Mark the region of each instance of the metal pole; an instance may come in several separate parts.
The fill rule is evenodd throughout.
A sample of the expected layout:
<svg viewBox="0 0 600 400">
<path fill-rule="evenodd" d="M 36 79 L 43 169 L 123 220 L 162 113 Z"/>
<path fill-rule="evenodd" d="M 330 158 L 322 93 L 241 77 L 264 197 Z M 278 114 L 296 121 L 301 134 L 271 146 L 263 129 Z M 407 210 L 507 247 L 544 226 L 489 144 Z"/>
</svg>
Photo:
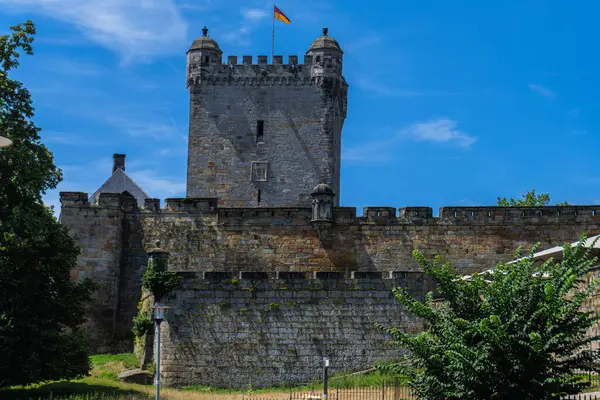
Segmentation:
<svg viewBox="0 0 600 400">
<path fill-rule="evenodd" d="M 156 338 L 157 342 L 156 359 L 156 377 L 155 381 L 156 385 L 156 400 L 160 400 L 160 349 L 161 345 L 160 340 L 160 325 L 161 321 L 159 319 L 156 323 Z"/>
<path fill-rule="evenodd" d="M 324 363 L 323 378 L 323 399 L 327 399 L 328 397 L 328 367 L 327 362 Z"/>
<path fill-rule="evenodd" d="M 274 63 L 274 47 L 275 29 L 275 2 L 273 2 L 273 9 L 272 28 L 272 57 L 271 62 Z"/>
</svg>

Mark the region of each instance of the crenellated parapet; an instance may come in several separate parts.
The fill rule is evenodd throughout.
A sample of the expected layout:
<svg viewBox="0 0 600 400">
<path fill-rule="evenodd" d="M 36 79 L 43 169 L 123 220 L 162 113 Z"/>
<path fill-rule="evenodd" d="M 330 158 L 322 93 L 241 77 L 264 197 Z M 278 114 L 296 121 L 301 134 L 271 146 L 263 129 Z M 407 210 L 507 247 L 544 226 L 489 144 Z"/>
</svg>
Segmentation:
<svg viewBox="0 0 600 400">
<path fill-rule="evenodd" d="M 439 215 L 434 217 L 432 207 L 406 207 L 398 208 L 386 206 L 364 206 L 362 216 L 357 216 L 355 207 L 333 207 L 333 223 L 338 226 L 353 225 L 400 225 L 413 224 L 444 225 L 511 224 L 515 225 L 524 224 L 573 222 L 600 221 L 600 205 L 574 205 L 568 206 L 518 207 L 476 206 L 444 206 L 439 208 Z M 307 207 L 240 208 L 218 207 L 218 198 L 166 198 L 162 208 L 160 199 L 145 199 L 144 208 L 139 209 L 132 196 L 127 194 L 102 193 L 97 204 L 90 204 L 86 192 L 61 192 L 60 199 L 63 208 L 119 208 L 126 212 L 138 212 L 145 216 L 174 214 L 199 215 L 212 215 L 217 218 L 218 224 L 251 225 L 310 225 L 314 211 Z"/>
<path fill-rule="evenodd" d="M 593 216 L 600 215 L 600 205 L 579 205 L 577 206 L 554 206 L 532 207 L 498 207 L 494 206 L 462 207 L 440 207 L 439 214 L 441 218 L 503 218 L 507 217 L 511 218 L 520 217 L 554 217 Z"/>
<path fill-rule="evenodd" d="M 214 198 L 167 198 L 165 201 L 165 211 L 180 212 L 189 212 L 193 213 L 197 212 L 210 213 L 216 213 L 217 207 L 218 199 Z"/>
<path fill-rule="evenodd" d="M 247 281 L 249 282 L 263 280 L 285 281 L 290 280 L 298 281 L 307 280 L 360 280 L 364 281 L 375 280 L 390 280 L 398 282 L 411 282 L 424 278 L 424 273 L 421 271 L 404 271 L 312 271 L 308 272 L 288 271 L 205 271 L 192 272 L 184 271 L 177 273 L 184 279 L 192 279 L 211 282 L 234 282 Z"/>
<path fill-rule="evenodd" d="M 272 63 L 267 63 L 267 56 L 258 56 L 255 64 L 252 56 L 243 56 L 240 64 L 237 56 L 228 56 L 226 64 L 219 61 L 212 63 L 202 63 L 201 58 L 189 54 L 187 67 L 188 75 L 188 86 L 201 85 L 213 85 L 218 86 L 225 85 L 270 86 L 286 85 L 299 86 L 320 85 L 324 83 L 324 78 L 333 79 L 347 86 L 341 74 L 336 72 L 323 74 L 317 63 L 312 55 L 305 55 L 302 63 L 298 63 L 298 56 L 294 55 L 288 56 L 287 63 L 283 64 L 283 56 L 275 56 Z"/>
<path fill-rule="evenodd" d="M 237 85 L 260 86 L 295 85 L 299 86 L 314 85 L 320 86 L 327 82 L 328 88 L 333 81 L 347 88 L 347 85 L 342 75 L 342 62 L 343 52 L 336 40 L 330 37 L 326 28 L 323 31 L 323 35 L 314 41 L 304 56 L 301 63 L 297 55 L 289 55 L 285 64 L 283 55 L 273 55 L 270 64 L 266 55 L 259 55 L 254 63 L 253 56 L 245 55 L 239 60 L 238 56 L 230 55 L 224 63 L 223 53 L 218 44 L 214 39 L 208 36 L 208 30 L 205 26 L 203 30 L 203 35 L 195 39 L 187 53 L 187 85 L 193 93 L 195 85 Z"/>
</svg>

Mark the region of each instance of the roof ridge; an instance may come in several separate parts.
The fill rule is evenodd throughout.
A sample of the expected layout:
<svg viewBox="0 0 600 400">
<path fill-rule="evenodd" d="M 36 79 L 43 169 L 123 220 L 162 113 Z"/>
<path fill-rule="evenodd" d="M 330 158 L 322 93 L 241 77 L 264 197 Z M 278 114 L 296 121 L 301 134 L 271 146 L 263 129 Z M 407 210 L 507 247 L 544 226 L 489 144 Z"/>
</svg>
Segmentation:
<svg viewBox="0 0 600 400">
<path fill-rule="evenodd" d="M 119 172 L 123 175 L 125 179 L 137 189 L 147 198 L 151 198 L 141 186 L 136 183 L 134 179 L 121 168 L 117 168 L 104 182 L 88 199 L 91 202 L 93 202 L 97 195 L 102 192 L 102 189 L 109 184 L 109 183 Z"/>
</svg>

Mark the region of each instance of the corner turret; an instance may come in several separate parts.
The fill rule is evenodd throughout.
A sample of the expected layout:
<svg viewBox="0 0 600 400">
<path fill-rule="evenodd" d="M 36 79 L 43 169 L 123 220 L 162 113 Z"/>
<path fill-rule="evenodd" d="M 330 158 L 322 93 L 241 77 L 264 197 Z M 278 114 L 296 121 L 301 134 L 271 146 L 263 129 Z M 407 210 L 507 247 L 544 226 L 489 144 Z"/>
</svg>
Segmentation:
<svg viewBox="0 0 600 400">
<path fill-rule="evenodd" d="M 332 189 L 328 184 L 321 183 L 316 186 L 311 193 L 312 201 L 312 217 L 311 222 L 326 222 L 330 223 L 334 221 L 333 214 L 333 201 L 335 194 Z"/>
<path fill-rule="evenodd" d="M 222 64 L 222 55 L 223 53 L 218 44 L 215 40 L 208 36 L 208 28 L 205 26 L 202 30 L 203 36 L 199 37 L 195 39 L 187 52 L 187 76 L 188 86 L 193 79 L 198 75 L 201 75 L 203 67 L 218 65 Z"/>
<path fill-rule="evenodd" d="M 328 35 L 328 28 L 322 28 L 323 35 L 315 39 L 306 53 L 307 55 L 312 56 L 311 72 L 313 76 L 321 76 L 329 74 L 342 74 L 342 62 L 343 52 L 338 42 L 333 38 Z"/>
</svg>

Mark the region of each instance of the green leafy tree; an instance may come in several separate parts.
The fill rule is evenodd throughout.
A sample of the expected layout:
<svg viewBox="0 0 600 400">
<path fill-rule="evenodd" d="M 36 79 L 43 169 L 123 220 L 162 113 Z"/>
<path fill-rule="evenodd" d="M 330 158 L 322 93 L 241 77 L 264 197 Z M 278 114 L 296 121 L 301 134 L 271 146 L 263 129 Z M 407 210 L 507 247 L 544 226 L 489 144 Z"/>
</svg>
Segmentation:
<svg viewBox="0 0 600 400">
<path fill-rule="evenodd" d="M 509 198 L 503 197 L 497 197 L 497 205 L 503 207 L 515 207 L 513 206 L 532 207 L 547 206 L 550 202 L 550 196 L 548 193 L 544 193 L 536 195 L 535 189 L 532 190 L 522 195 L 522 199 Z M 556 204 L 562 206 L 567 206 L 570 204 L 568 202 L 564 201 Z"/>
<path fill-rule="evenodd" d="M 428 293 L 424 301 L 415 300 L 404 288 L 394 288 L 394 294 L 407 310 L 424 320 L 425 330 L 418 334 L 409 334 L 398 328 L 378 326 L 393 337 L 393 342 L 407 350 L 406 355 L 400 362 L 378 366 L 382 369 L 401 371 L 409 376 L 411 385 L 420 399 L 512 399 L 558 399 L 561 395 L 579 392 L 586 384 L 577 378 L 578 373 L 600 371 L 600 353 L 589 345 L 600 338 L 589 331 L 600 319 L 595 313 L 585 311 L 585 302 L 597 288 L 599 279 L 585 281 L 590 270 L 597 262 L 589 249 L 583 246 L 584 237 L 576 248 L 565 246 L 563 262 L 550 260 L 537 266 L 532 257 L 534 250 L 513 264 L 499 264 L 491 274 L 473 276 L 471 280 L 461 279 L 448 264 L 441 264 L 439 257 L 430 262 L 416 250 L 414 255 L 424 270 L 437 284 L 440 297 L 436 301 L 432 293 Z"/>
<path fill-rule="evenodd" d="M 8 75 L 19 65 L 20 52 L 31 54 L 35 28 L 31 20 L 23 24 L 11 27 L 11 34 L 0 37 L 0 134 L 14 141 L 11 147 L 0 149 L 0 387 L 81 376 L 89 372 L 89 362 L 84 337 L 79 327 L 84 320 L 84 302 L 90 298 L 91 286 L 90 282 L 76 283 L 70 280 L 70 271 L 75 267 L 79 250 L 67 231 L 55 218 L 51 209 L 43 204 L 42 196 L 48 189 L 54 189 L 61 180 L 61 172 L 54 164 L 52 154 L 40 141 L 39 130 L 32 120 L 34 113 L 29 91 L 19 82 Z"/>
</svg>

